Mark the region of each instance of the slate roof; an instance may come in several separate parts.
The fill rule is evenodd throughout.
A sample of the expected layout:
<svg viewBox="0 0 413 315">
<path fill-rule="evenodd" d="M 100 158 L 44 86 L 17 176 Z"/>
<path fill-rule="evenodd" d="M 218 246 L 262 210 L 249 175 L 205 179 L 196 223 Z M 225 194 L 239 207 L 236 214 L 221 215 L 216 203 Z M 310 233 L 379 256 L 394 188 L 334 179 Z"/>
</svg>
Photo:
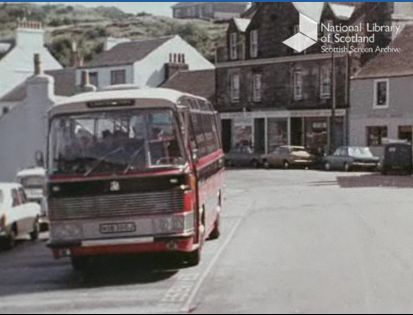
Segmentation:
<svg viewBox="0 0 413 315">
<path fill-rule="evenodd" d="M 85 66 L 88 68 L 93 68 L 114 66 L 134 64 L 135 62 L 140 61 L 156 49 L 161 46 L 165 43 L 173 38 L 173 36 L 169 36 L 160 38 L 129 42 L 121 43 L 115 46 L 109 50 L 103 52 L 97 56 L 90 62 Z"/>
<path fill-rule="evenodd" d="M 389 46 L 389 48 L 396 49 L 400 49 L 400 52 L 384 52 L 379 54 L 365 65 L 352 79 L 384 78 L 402 76 L 413 75 L 413 25 L 408 25 L 403 30 Z"/>
<path fill-rule="evenodd" d="M 185 71 L 181 71 L 176 73 L 168 80 L 161 86 L 165 88 L 174 89 L 183 92 L 188 93 L 206 98 L 210 100 L 210 101 L 214 101 L 216 87 L 215 76 L 215 70 L 200 70 L 192 71 L 189 70 Z"/>
</svg>

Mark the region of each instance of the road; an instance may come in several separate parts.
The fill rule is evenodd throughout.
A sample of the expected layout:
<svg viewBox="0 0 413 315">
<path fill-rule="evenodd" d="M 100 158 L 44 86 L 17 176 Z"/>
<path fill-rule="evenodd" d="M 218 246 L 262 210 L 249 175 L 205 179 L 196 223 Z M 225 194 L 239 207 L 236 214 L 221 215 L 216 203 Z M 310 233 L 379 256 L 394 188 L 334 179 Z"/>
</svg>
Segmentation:
<svg viewBox="0 0 413 315">
<path fill-rule="evenodd" d="M 207 243 L 202 263 L 199 267 L 178 270 L 168 257 L 130 257 L 115 261 L 111 260 L 100 261 L 88 274 L 72 272 L 68 260 L 53 260 L 43 241 L 33 243 L 25 242 L 12 251 L 0 253 L 0 313 L 189 313 L 329 313 L 413 312 L 413 177 L 387 177 L 357 173 L 333 173 L 299 170 L 234 170 L 227 172 L 227 185 L 223 224 L 223 234 L 220 240 Z"/>
</svg>

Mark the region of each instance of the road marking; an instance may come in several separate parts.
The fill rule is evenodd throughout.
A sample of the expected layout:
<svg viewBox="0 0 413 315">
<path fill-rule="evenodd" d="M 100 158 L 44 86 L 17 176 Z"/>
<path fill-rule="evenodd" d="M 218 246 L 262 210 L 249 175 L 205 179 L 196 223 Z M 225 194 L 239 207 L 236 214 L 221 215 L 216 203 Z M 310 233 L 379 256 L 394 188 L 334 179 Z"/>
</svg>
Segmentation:
<svg viewBox="0 0 413 315">
<path fill-rule="evenodd" d="M 242 217 L 236 221 L 228 235 L 225 241 L 216 253 L 208 266 L 198 279 L 193 288 L 188 298 L 183 306 L 180 311 L 184 313 L 188 313 L 191 309 L 191 306 L 197 296 L 200 289 L 214 267 L 217 263 L 220 257 L 231 241 L 242 222 L 244 218 Z"/>
</svg>

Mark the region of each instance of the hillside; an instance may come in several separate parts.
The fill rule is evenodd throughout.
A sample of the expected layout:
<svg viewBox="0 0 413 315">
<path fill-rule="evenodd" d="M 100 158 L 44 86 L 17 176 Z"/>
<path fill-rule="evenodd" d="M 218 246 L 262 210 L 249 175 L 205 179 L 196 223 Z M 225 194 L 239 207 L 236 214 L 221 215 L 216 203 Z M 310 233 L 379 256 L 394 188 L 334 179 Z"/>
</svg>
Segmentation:
<svg viewBox="0 0 413 315">
<path fill-rule="evenodd" d="M 2 3 L 0 7 L 0 39 L 9 39 L 13 37 L 17 19 L 26 17 L 31 20 L 41 21 L 45 26 L 47 33 L 47 44 L 54 55 L 63 65 L 68 65 L 70 61 L 70 53 L 73 41 L 75 41 L 86 61 L 90 60 L 93 56 L 102 51 L 104 39 L 109 36 L 116 37 L 127 37 L 133 40 L 178 34 L 201 52 L 206 58 L 213 60 L 216 47 L 223 44 L 225 34 L 226 24 L 216 24 L 211 22 L 196 20 L 177 20 L 167 17 L 154 16 L 143 13 L 129 14 L 124 12 L 115 7 L 107 7 L 87 8 L 80 5 L 70 6 L 59 4 L 52 4 L 40 5 L 29 3 Z"/>
</svg>

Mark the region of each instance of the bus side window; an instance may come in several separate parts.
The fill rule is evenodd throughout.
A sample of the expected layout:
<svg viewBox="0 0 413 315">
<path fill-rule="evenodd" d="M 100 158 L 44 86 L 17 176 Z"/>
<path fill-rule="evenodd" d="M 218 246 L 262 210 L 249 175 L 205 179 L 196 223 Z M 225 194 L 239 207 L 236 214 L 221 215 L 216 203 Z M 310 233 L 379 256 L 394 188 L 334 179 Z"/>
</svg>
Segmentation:
<svg viewBox="0 0 413 315">
<path fill-rule="evenodd" d="M 202 118 L 200 114 L 192 112 L 191 115 L 192 123 L 196 137 L 196 141 L 198 148 L 199 152 L 199 156 L 202 157 L 206 156 L 208 153 L 207 147 L 206 145 L 206 141 L 202 126 Z"/>
</svg>

